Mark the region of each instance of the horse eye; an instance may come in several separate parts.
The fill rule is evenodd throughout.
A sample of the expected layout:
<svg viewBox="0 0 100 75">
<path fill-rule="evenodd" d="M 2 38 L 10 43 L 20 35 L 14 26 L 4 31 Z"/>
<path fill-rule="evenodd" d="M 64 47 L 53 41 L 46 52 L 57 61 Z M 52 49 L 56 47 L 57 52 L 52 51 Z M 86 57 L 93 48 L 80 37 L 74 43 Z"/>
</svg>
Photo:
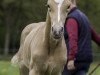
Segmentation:
<svg viewBox="0 0 100 75">
<path fill-rule="evenodd" d="M 50 8 L 50 7 L 47 3 L 45 6 L 49 8 Z"/>
<path fill-rule="evenodd" d="M 48 9 L 51 13 L 51 10 L 50 5 L 48 5 L 46 6 L 50 9 Z"/>
<path fill-rule="evenodd" d="M 51 8 L 49 7 L 51 6 L 47 5 L 48 8 Z"/>
<path fill-rule="evenodd" d="M 70 4 L 67 8 L 68 10 L 70 8 Z"/>
</svg>

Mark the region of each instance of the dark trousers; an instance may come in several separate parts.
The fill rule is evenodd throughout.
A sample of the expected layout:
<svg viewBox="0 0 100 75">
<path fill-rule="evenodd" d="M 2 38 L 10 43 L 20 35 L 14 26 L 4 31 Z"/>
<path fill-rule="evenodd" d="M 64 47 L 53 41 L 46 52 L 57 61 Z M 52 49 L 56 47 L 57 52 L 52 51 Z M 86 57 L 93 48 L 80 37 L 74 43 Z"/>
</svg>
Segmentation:
<svg viewBox="0 0 100 75">
<path fill-rule="evenodd" d="M 81 70 L 77 71 L 75 70 L 71 71 L 67 70 L 67 67 L 65 67 L 63 72 L 62 75 L 86 75 L 86 71 L 85 70 Z"/>
</svg>

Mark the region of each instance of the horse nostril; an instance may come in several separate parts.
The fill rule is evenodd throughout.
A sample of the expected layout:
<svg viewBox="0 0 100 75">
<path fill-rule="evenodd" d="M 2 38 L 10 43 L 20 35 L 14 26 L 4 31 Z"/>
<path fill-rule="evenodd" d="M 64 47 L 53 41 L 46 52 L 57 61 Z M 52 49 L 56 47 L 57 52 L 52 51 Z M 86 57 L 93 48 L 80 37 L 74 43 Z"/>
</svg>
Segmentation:
<svg viewBox="0 0 100 75">
<path fill-rule="evenodd" d="M 64 29 L 62 28 L 64 27 L 61 27 L 61 31 L 62 33 Z"/>
<path fill-rule="evenodd" d="M 52 32 L 54 30 L 52 26 Z"/>
<path fill-rule="evenodd" d="M 59 36 L 59 32 L 55 31 L 54 30 L 54 35 L 57 36 Z"/>
<path fill-rule="evenodd" d="M 55 36 L 59 35 L 58 34 L 56 30 L 55 31 L 53 27 L 52 26 L 52 31 Z"/>
<path fill-rule="evenodd" d="M 58 36 L 57 35 L 57 32 L 55 31 L 54 30 L 54 35 Z"/>
</svg>

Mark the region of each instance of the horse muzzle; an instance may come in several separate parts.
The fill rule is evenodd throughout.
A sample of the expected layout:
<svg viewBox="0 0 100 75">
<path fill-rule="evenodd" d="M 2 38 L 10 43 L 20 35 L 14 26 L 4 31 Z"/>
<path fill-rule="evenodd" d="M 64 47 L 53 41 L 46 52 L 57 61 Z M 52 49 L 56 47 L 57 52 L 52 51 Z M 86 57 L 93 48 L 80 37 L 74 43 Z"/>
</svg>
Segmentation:
<svg viewBox="0 0 100 75">
<path fill-rule="evenodd" d="M 54 39 L 60 39 L 61 38 L 64 31 L 64 28 L 62 27 L 57 28 L 53 27 L 52 28 L 52 34 Z"/>
</svg>

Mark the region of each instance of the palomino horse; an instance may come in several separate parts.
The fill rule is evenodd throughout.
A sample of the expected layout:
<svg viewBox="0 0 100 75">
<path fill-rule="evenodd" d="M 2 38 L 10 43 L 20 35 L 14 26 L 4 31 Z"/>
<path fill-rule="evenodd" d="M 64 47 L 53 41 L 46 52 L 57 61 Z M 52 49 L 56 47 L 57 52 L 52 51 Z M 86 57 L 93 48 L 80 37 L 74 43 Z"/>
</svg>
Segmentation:
<svg viewBox="0 0 100 75">
<path fill-rule="evenodd" d="M 27 26 L 23 31 L 21 37 L 21 41 L 19 50 L 16 55 L 12 58 L 11 62 L 14 64 L 18 64 L 20 69 L 20 75 L 61 75 L 62 72 L 65 64 L 66 64 L 67 56 L 67 52 L 65 43 L 63 34 L 64 32 L 64 25 L 66 17 L 68 12 L 67 10 L 70 5 L 70 0 L 48 0 L 47 4 L 48 8 L 48 9 L 47 15 L 46 22 L 34 23 Z"/>
</svg>

